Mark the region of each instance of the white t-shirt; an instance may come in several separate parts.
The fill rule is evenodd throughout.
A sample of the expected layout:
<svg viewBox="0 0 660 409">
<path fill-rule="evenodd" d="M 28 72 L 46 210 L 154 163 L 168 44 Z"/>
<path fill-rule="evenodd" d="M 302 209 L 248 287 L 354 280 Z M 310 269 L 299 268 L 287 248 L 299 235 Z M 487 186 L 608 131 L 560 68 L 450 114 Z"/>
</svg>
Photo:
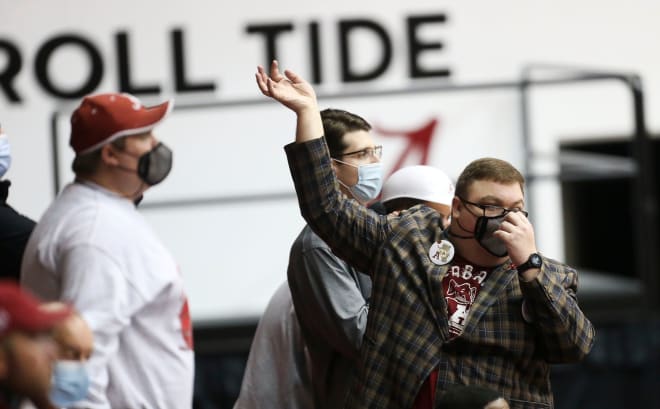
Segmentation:
<svg viewBox="0 0 660 409">
<path fill-rule="evenodd" d="M 261 408 L 282 409 L 306 409 L 313 408 L 310 360 L 293 305 L 288 283 L 284 281 L 272 296 L 258 324 L 251 346 L 242 382 L 240 394 L 234 405 L 234 409 L 257 409 Z"/>
<path fill-rule="evenodd" d="M 83 408 L 158 409 L 191 408 L 194 371 L 191 325 L 183 283 L 177 264 L 131 201 L 89 182 L 77 182 L 67 186 L 42 217 L 31 236 L 24 254 L 21 276 L 22 284 L 45 301 L 60 300 L 72 303 L 90 325 L 94 334 L 94 352 L 88 363 L 88 371 L 92 382 L 87 400 L 74 406 Z"/>
</svg>

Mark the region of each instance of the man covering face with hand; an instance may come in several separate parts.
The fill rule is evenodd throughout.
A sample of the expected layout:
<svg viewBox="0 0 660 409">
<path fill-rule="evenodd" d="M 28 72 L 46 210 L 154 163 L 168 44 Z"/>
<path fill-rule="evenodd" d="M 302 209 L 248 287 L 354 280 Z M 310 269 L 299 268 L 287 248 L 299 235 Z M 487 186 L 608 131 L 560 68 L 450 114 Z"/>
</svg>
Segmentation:
<svg viewBox="0 0 660 409">
<path fill-rule="evenodd" d="M 269 74 L 259 66 L 256 77 L 259 90 L 295 112 L 297 116 L 296 141 L 285 148 L 303 216 L 315 233 L 327 243 L 334 253 L 360 270 L 371 275 L 373 283 L 368 322 L 360 353 L 360 366 L 352 383 L 346 408 L 434 408 L 440 393 L 455 384 L 479 384 L 500 392 L 512 408 L 547 408 L 553 405 L 548 364 L 580 361 L 590 350 L 594 340 L 594 328 L 576 303 L 577 271 L 538 252 L 532 225 L 526 216 L 522 175 L 506 161 L 489 158 L 477 159 L 465 168 L 457 181 L 450 226 L 444 230 L 440 214 L 425 205 L 396 216 L 377 215 L 343 196 L 335 183 L 315 93 L 310 84 L 292 71 L 281 72 L 274 61 Z"/>
</svg>

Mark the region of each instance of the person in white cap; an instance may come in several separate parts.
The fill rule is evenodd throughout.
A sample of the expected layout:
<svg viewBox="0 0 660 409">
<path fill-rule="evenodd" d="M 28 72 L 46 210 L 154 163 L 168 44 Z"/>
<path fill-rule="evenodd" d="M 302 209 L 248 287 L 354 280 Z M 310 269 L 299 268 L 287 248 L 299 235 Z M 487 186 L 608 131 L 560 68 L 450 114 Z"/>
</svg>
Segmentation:
<svg viewBox="0 0 660 409">
<path fill-rule="evenodd" d="M 153 129 L 162 122 L 172 108 L 171 100 L 153 107 L 145 107 L 132 95 L 111 93 L 87 96 L 72 114 L 70 143 L 76 155 L 72 165 L 76 177 L 74 182 L 66 186 L 41 218 L 29 240 L 22 263 L 21 283 L 45 301 L 63 301 L 73 305 L 93 331 L 94 350 L 86 366 L 90 381 L 88 397 L 70 406 L 74 408 L 191 408 L 194 371 L 191 323 L 182 278 L 175 260 L 133 204 L 147 189 L 165 179 L 172 166 L 172 152 L 154 136 Z"/>
<path fill-rule="evenodd" d="M 409 208 L 421 203 L 434 209 L 442 215 L 441 219 L 444 227 L 448 226 L 451 214 L 451 205 L 454 195 L 454 185 L 449 177 L 441 170 L 435 167 L 426 165 L 414 165 L 402 168 L 391 174 L 384 183 L 381 193 L 381 200 L 387 213 Z"/>
</svg>

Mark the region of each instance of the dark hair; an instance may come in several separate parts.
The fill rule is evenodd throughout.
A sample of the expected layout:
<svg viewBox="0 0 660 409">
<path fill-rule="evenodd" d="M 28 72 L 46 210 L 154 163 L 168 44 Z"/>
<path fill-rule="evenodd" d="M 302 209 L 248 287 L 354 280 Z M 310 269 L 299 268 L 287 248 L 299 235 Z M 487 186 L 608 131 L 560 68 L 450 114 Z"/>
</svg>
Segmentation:
<svg viewBox="0 0 660 409">
<path fill-rule="evenodd" d="M 72 170 L 77 175 L 90 175 L 95 173 L 101 160 L 101 153 L 103 146 L 91 152 L 80 155 L 76 155 L 72 162 Z M 122 137 L 111 142 L 114 147 L 122 151 L 125 147 L 127 137 Z"/>
<path fill-rule="evenodd" d="M 325 138 L 330 152 L 330 156 L 334 158 L 340 157 L 347 147 L 342 138 L 346 133 L 361 130 L 367 131 L 371 130 L 370 124 L 363 118 L 347 111 L 336 109 L 326 109 L 320 112 L 323 124 Z"/>
<path fill-rule="evenodd" d="M 521 173 L 509 163 L 503 160 L 492 158 L 482 158 L 473 161 L 467 165 L 459 177 L 456 184 L 455 195 L 466 199 L 468 188 L 475 181 L 491 181 L 504 184 L 518 183 L 524 194 L 524 186 L 525 180 Z"/>
<path fill-rule="evenodd" d="M 483 409 L 487 404 L 503 397 L 502 395 L 491 389 L 475 385 L 456 385 L 451 387 L 441 395 L 438 406 L 444 409 Z"/>
<path fill-rule="evenodd" d="M 418 199 L 406 197 L 401 197 L 382 202 L 388 214 L 394 211 L 399 211 L 408 209 L 416 205 L 422 204 L 426 201 Z"/>
</svg>

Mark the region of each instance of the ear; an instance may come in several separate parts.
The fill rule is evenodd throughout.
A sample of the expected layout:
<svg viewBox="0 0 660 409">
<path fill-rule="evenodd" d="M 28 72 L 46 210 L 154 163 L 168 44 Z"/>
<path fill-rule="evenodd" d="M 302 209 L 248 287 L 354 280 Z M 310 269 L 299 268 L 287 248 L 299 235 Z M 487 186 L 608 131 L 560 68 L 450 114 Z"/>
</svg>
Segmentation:
<svg viewBox="0 0 660 409">
<path fill-rule="evenodd" d="M 105 144 L 101 149 L 101 158 L 102 162 L 106 164 L 115 166 L 120 164 L 116 148 L 111 144 Z"/>
<path fill-rule="evenodd" d="M 331 168 L 335 174 L 336 176 L 337 172 L 337 165 L 335 160 L 332 159 L 330 160 L 331 164 Z"/>
<path fill-rule="evenodd" d="M 454 218 L 458 218 L 460 215 L 460 208 L 462 204 L 462 203 L 458 197 L 459 196 L 454 196 L 452 200 L 451 213 L 452 220 Z"/>
</svg>

